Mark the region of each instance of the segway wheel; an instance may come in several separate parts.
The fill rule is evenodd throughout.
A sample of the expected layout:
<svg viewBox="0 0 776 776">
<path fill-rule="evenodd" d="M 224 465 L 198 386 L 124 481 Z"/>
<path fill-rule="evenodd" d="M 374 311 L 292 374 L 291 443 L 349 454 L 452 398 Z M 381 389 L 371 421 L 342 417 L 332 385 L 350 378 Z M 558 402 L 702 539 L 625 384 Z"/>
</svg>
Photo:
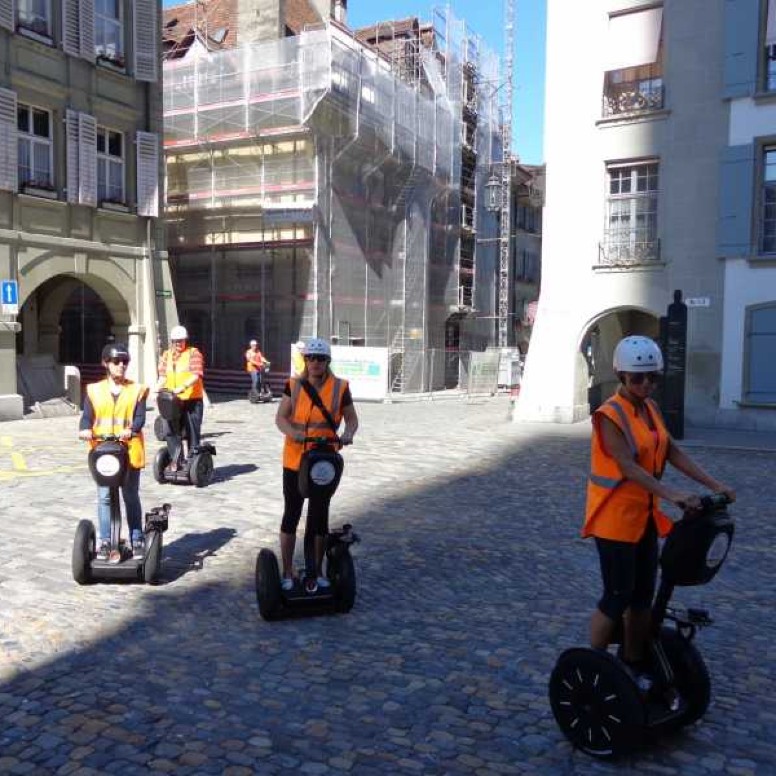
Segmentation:
<svg viewBox="0 0 776 776">
<path fill-rule="evenodd" d="M 631 753 L 642 743 L 646 724 L 646 707 L 635 684 L 619 661 L 608 652 L 574 647 L 561 654 L 551 675 L 549 685 L 549 695 L 552 711 L 561 730 L 571 744 L 591 756 L 602 759 L 607 759 Z"/>
<path fill-rule="evenodd" d="M 153 464 L 153 473 L 156 481 L 161 484 L 165 484 L 167 481 L 164 475 L 165 470 L 171 461 L 171 457 L 167 448 L 163 447 L 158 450 L 155 456 Z"/>
<path fill-rule="evenodd" d="M 341 613 L 347 613 L 353 608 L 356 597 L 356 578 L 354 560 L 348 551 L 341 551 L 329 557 L 327 568 L 327 573 L 334 589 L 336 610 Z"/>
<path fill-rule="evenodd" d="M 155 530 L 146 535 L 146 549 L 143 567 L 143 581 L 147 584 L 157 584 L 160 578 L 161 568 L 163 537 L 162 532 Z"/>
<path fill-rule="evenodd" d="M 268 549 L 262 549 L 257 556 L 255 572 L 255 584 L 258 607 L 262 618 L 271 622 L 279 616 L 281 608 L 281 582 L 277 559 L 274 553 Z"/>
<path fill-rule="evenodd" d="M 703 658 L 693 642 L 685 638 L 675 628 L 665 627 L 661 629 L 660 639 L 674 674 L 677 690 L 686 705 L 686 712 L 677 717 L 672 717 L 666 724 L 669 729 L 677 729 L 695 722 L 705 714 L 711 699 L 711 682 L 709 673 Z"/>
<path fill-rule="evenodd" d="M 190 464 L 189 471 L 189 475 L 191 482 L 194 486 L 199 488 L 206 487 L 211 481 L 213 476 L 214 468 L 212 455 L 207 452 L 201 452 L 196 454 Z"/>
<path fill-rule="evenodd" d="M 82 585 L 88 584 L 92 579 L 91 568 L 91 561 L 95 551 L 95 531 L 92 521 L 83 518 L 78 524 L 75 535 L 72 553 L 72 574 L 75 582 Z"/>
<path fill-rule="evenodd" d="M 260 395 L 258 391 L 251 389 L 248 394 L 248 399 L 250 403 L 255 404 L 260 402 Z"/>
<path fill-rule="evenodd" d="M 161 416 L 157 416 L 154 422 L 154 432 L 155 438 L 159 441 L 165 441 L 167 436 L 168 426 L 167 422 Z"/>
</svg>

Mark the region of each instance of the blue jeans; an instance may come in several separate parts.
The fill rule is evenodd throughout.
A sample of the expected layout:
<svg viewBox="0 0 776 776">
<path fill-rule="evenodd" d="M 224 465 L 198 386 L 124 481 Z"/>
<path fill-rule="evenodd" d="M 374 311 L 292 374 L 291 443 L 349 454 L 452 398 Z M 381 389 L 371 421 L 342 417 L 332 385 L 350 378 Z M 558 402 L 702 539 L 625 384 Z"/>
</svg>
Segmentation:
<svg viewBox="0 0 776 776">
<path fill-rule="evenodd" d="M 134 541 L 141 538 L 142 532 L 141 522 L 142 516 L 141 502 L 139 496 L 139 487 L 140 469 L 130 468 L 125 483 L 120 489 L 124 500 L 126 518 L 130 533 L 130 539 Z M 108 540 L 110 536 L 110 488 L 98 486 L 98 504 L 99 540 Z"/>
<path fill-rule="evenodd" d="M 251 380 L 252 390 L 259 392 L 262 382 L 262 375 L 260 371 L 255 371 L 249 373 Z"/>
</svg>

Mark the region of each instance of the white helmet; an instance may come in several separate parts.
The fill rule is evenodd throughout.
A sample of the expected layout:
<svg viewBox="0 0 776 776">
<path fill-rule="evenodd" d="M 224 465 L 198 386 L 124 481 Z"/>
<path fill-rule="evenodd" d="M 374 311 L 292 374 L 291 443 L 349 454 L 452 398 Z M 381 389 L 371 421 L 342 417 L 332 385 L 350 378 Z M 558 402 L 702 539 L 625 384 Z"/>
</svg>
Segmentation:
<svg viewBox="0 0 776 776">
<path fill-rule="evenodd" d="M 662 371 L 664 367 L 663 357 L 660 349 L 656 342 L 646 336 L 628 336 L 621 340 L 617 345 L 614 351 L 613 362 L 614 372 L 638 373 L 643 372 Z"/>
<path fill-rule="evenodd" d="M 329 344 L 323 339 L 316 338 L 311 340 L 304 346 L 303 353 L 304 356 L 313 355 L 323 355 L 330 359 L 331 357 L 331 349 Z"/>
<path fill-rule="evenodd" d="M 257 340 L 253 339 L 251 340 L 250 340 L 249 344 L 251 347 L 258 346 L 258 344 Z"/>
<path fill-rule="evenodd" d="M 294 347 L 295 347 L 300 351 L 304 350 L 305 345 L 304 341 L 300 339 L 295 343 Z"/>
<path fill-rule="evenodd" d="M 188 334 L 185 326 L 178 325 L 173 327 L 170 333 L 170 340 L 173 341 L 188 340 Z"/>
</svg>

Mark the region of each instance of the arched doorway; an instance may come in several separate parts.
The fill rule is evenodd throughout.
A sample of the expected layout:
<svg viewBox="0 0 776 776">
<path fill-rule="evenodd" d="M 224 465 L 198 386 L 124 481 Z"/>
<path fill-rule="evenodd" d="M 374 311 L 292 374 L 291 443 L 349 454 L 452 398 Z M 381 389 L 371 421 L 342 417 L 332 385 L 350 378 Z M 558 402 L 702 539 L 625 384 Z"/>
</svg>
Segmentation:
<svg viewBox="0 0 776 776">
<path fill-rule="evenodd" d="M 659 318 L 647 311 L 635 308 L 618 308 L 601 314 L 588 324 L 580 340 L 577 356 L 577 403 L 588 403 L 591 413 L 615 392 L 619 384 L 612 367 L 614 348 L 623 337 L 630 335 L 644 335 L 659 340 Z"/>
</svg>

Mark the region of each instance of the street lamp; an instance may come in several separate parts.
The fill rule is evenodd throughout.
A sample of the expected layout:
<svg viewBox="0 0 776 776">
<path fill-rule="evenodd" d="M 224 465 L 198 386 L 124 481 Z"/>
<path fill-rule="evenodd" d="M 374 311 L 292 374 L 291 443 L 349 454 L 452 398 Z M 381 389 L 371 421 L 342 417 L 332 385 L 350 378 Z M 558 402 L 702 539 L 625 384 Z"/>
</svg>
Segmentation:
<svg viewBox="0 0 776 776">
<path fill-rule="evenodd" d="M 502 203 L 502 182 L 496 174 L 492 173 L 485 186 L 485 207 L 487 211 L 493 213 L 500 212 Z"/>
</svg>

